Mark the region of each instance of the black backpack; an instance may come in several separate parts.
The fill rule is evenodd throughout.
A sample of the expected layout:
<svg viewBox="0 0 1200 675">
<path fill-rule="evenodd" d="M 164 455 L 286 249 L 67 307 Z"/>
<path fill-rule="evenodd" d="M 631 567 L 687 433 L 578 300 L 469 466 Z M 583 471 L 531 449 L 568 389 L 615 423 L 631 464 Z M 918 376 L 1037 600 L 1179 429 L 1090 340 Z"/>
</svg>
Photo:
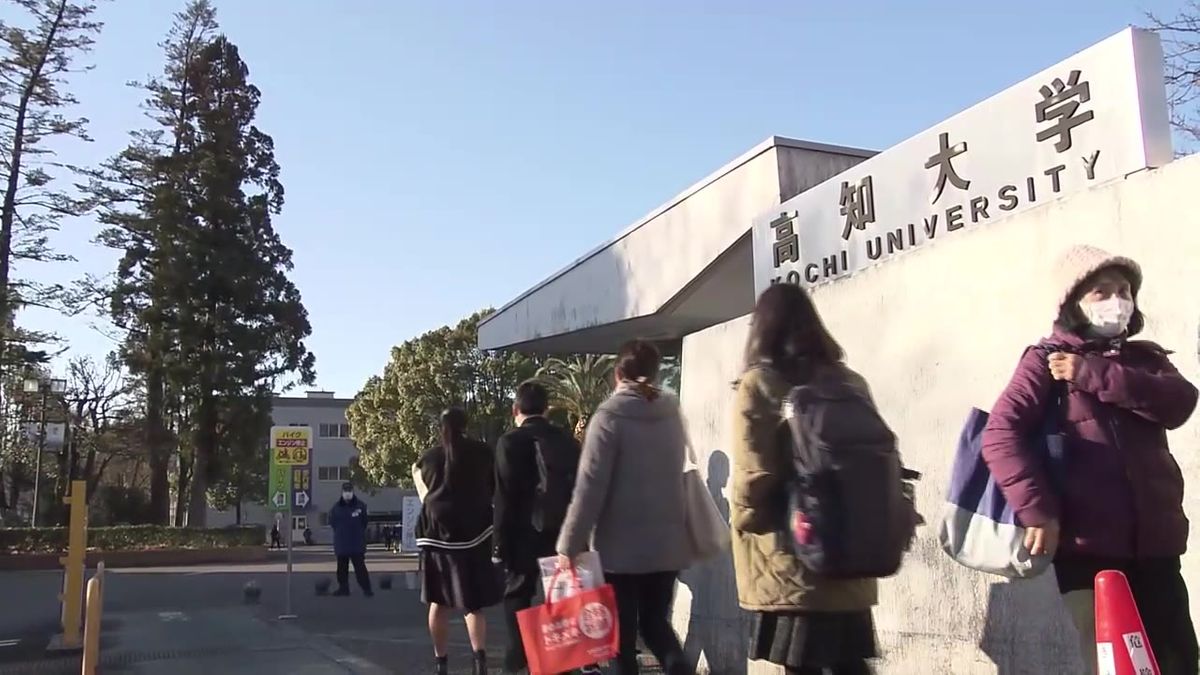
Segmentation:
<svg viewBox="0 0 1200 675">
<path fill-rule="evenodd" d="M 580 456 L 580 451 L 574 439 L 556 429 L 550 434 L 534 434 L 534 453 L 537 470 L 537 479 L 532 515 L 534 528 L 539 532 L 557 535 L 563 525 L 573 494 Z"/>
<path fill-rule="evenodd" d="M 830 374 L 790 390 L 781 415 L 790 432 L 794 477 L 789 486 L 788 530 L 798 558 L 811 571 L 830 578 L 881 578 L 896 574 L 919 521 L 908 480 L 915 480 L 920 474 L 903 468 L 894 435 L 866 393 L 843 377 Z"/>
</svg>

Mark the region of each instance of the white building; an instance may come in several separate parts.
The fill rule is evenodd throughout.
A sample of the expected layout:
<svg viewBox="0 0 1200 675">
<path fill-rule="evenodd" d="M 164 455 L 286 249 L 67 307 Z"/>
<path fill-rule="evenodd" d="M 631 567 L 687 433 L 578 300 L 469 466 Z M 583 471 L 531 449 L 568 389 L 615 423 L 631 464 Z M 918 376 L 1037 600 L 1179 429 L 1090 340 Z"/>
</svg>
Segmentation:
<svg viewBox="0 0 1200 675">
<path fill-rule="evenodd" d="M 332 543 L 332 531 L 328 524 L 328 511 L 340 497 L 342 484 L 349 480 L 352 463 L 359 453 L 350 437 L 346 411 L 353 399 L 337 398 L 332 392 L 310 391 L 303 397 L 275 397 L 273 401 L 273 426 L 307 426 L 312 430 L 311 469 L 311 500 L 306 509 L 295 511 L 292 519 L 298 542 L 305 527 L 311 528 L 316 542 L 323 544 Z M 403 497 L 416 492 L 393 487 L 387 487 L 371 490 L 358 490 L 360 499 L 366 502 L 371 522 L 381 525 L 400 522 Z M 275 514 L 259 503 L 246 503 L 243 508 L 243 523 L 262 524 L 269 528 Z M 234 524 L 236 517 L 233 511 L 219 511 L 210 508 L 208 519 L 211 528 Z"/>
<path fill-rule="evenodd" d="M 1140 301 L 1149 319 L 1147 337 L 1175 350 L 1175 365 L 1194 382 L 1200 383 L 1200 212 L 1190 204 L 1200 180 L 1200 156 L 1172 163 L 1158 38 L 1127 30 L 880 154 L 773 137 L 696 184 L 614 238 L 506 305 L 479 327 L 481 348 L 560 352 L 610 352 L 630 337 L 682 342 L 682 401 L 696 451 L 706 454 L 709 485 L 719 497 L 727 493 L 730 402 L 756 292 L 775 280 L 808 283 L 830 329 L 847 350 L 850 365 L 866 376 L 887 419 L 898 433 L 906 464 L 925 472 L 917 500 L 927 519 L 937 518 L 959 429 L 971 405 L 989 409 L 1026 346 L 1046 333 L 1054 316 L 1051 265 L 1063 248 L 1089 242 L 1140 260 L 1147 275 Z M 966 570 L 944 556 L 927 527 L 899 575 L 883 583 L 876 618 L 883 654 L 878 673 L 961 674 L 1079 673 L 1077 644 L 1050 577 L 1014 583 Z M 771 673 L 774 667 L 746 663 L 747 616 L 738 609 L 729 557 L 686 572 L 676 600 L 676 624 L 691 654 L 712 673 Z M 1193 521 L 1200 516 L 1200 418 L 1170 438 L 1189 485 L 1185 506 Z M 939 189 L 939 147 L 951 154 L 957 180 Z M 1183 559 L 1195 606 L 1200 585 L 1200 559 L 1191 554 Z M 860 209 L 864 184 L 871 192 L 869 214 Z"/>
</svg>

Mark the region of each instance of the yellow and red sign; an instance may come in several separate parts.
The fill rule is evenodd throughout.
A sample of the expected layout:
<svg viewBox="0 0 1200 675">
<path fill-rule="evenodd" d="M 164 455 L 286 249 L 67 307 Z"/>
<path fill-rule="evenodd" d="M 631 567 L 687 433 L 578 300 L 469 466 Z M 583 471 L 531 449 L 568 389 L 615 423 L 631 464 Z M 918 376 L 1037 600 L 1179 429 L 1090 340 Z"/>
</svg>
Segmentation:
<svg viewBox="0 0 1200 675">
<path fill-rule="evenodd" d="M 270 444 L 272 463 L 278 466 L 288 466 L 305 465 L 309 463 L 309 454 L 311 446 L 311 427 L 272 427 L 271 431 Z"/>
</svg>

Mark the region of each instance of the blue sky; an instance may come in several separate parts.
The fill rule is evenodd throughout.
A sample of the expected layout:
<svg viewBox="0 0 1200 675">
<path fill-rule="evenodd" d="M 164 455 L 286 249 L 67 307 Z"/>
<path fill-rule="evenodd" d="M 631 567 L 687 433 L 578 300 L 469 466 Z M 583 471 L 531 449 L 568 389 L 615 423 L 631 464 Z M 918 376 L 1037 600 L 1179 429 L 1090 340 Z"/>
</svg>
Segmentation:
<svg viewBox="0 0 1200 675">
<path fill-rule="evenodd" d="M 263 96 L 258 125 L 275 139 L 287 200 L 276 227 L 295 254 L 295 280 L 311 316 L 319 386 L 349 397 L 387 362 L 390 346 L 488 306 L 499 306 L 771 134 L 881 150 L 957 112 L 1154 12 L 1174 15 L 1182 1 L 1075 0 L 1053 3 L 1013 0 L 1004 3 L 865 0 L 858 2 L 665 0 L 412 2 L 396 0 L 215 0 L 222 29 L 238 45 Z M 66 148 L 62 158 L 77 163 L 96 162 L 124 147 L 127 130 L 141 125 L 140 93 L 123 85 L 161 70 L 160 42 L 182 0 L 117 0 L 100 3 L 105 29 L 88 61 L 96 68 L 74 79 L 94 143 Z M 80 260 L 76 267 L 17 271 L 50 281 L 113 270 L 115 256 L 89 243 L 98 228 L 92 220 L 70 221 L 55 242 Z M 83 320 L 30 311 L 19 319 L 27 326 L 55 330 L 69 341 L 70 354 L 104 354 L 116 346 Z"/>
</svg>

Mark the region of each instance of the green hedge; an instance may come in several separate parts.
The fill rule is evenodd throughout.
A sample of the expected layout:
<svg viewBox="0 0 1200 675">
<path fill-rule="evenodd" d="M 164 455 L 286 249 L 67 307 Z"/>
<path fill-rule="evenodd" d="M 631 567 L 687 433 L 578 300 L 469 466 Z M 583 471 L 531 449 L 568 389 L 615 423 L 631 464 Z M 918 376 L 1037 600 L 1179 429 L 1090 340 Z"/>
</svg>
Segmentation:
<svg viewBox="0 0 1200 675">
<path fill-rule="evenodd" d="M 150 525 L 88 528 L 88 550 L 113 551 L 160 549 L 205 549 L 263 545 L 266 540 L 266 528 L 260 525 L 211 529 L 178 528 Z M 67 529 L 60 527 L 0 529 L 0 554 L 45 553 L 65 550 L 68 537 Z"/>
</svg>

